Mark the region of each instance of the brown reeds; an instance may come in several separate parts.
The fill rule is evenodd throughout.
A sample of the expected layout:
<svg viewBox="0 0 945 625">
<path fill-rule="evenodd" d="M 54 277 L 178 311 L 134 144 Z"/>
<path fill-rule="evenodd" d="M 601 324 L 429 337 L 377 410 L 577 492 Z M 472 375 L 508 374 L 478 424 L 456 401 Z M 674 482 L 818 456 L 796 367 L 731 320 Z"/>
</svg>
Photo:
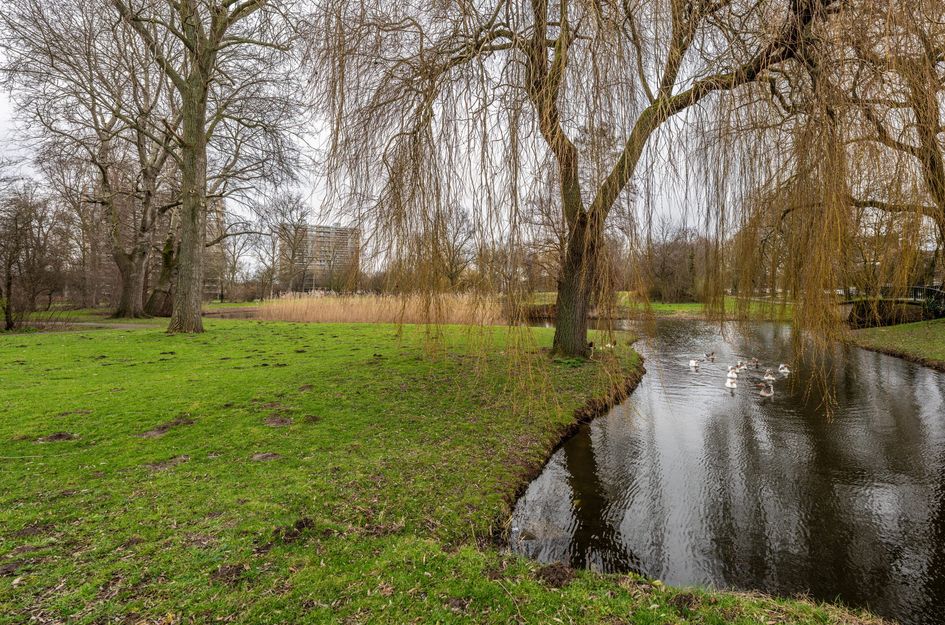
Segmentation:
<svg viewBox="0 0 945 625">
<path fill-rule="evenodd" d="M 259 309 L 258 316 L 263 319 L 295 322 L 423 324 L 482 326 L 501 325 L 507 323 L 501 304 L 496 300 L 478 298 L 465 294 L 445 294 L 433 299 L 419 295 L 398 296 L 369 294 L 359 295 L 290 295 L 267 302 Z"/>
</svg>

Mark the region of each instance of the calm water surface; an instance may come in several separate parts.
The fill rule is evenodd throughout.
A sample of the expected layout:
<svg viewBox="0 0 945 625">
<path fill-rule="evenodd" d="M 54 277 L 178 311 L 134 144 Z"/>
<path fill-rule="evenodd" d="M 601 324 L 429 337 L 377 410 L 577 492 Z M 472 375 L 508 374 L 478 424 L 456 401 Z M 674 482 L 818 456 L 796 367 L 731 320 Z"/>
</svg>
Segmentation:
<svg viewBox="0 0 945 625">
<path fill-rule="evenodd" d="M 674 584 L 753 589 L 780 595 L 807 593 L 818 599 L 843 601 L 907 623 L 945 623 L 945 375 L 901 360 L 857 349 L 838 350 L 828 377 L 837 405 L 831 418 L 826 417 L 821 395 L 804 383 L 810 373 L 802 368 L 776 381 L 773 399 L 761 398 L 753 384 L 763 372 L 750 370 L 740 375 L 736 391 L 724 389 L 726 365 L 754 356 L 772 365 L 792 359 L 788 327 L 767 323 L 720 333 L 718 326 L 699 322 L 662 321 L 651 338 L 636 345 L 645 356 L 648 373 L 629 401 L 582 429 L 559 449 L 517 504 L 513 518 L 512 548 L 543 561 L 561 561 L 602 571 L 636 571 Z M 719 358 L 694 374 L 688 370 L 688 360 L 714 349 Z"/>
</svg>

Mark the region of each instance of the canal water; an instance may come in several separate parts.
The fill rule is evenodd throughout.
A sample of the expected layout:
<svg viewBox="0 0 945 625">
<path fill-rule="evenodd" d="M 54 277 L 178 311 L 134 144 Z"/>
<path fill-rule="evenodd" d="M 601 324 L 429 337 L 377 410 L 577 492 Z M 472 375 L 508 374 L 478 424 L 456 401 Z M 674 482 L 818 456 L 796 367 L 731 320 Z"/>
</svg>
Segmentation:
<svg viewBox="0 0 945 625">
<path fill-rule="evenodd" d="M 560 561 L 601 571 L 635 571 L 677 586 L 753 589 L 784 596 L 806 593 L 815 598 L 863 607 L 908 624 L 945 621 L 945 375 L 892 357 L 853 348 L 840 348 L 830 360 L 827 385 L 836 404 L 828 417 L 821 386 L 806 384 L 811 372 L 802 368 L 775 379 L 773 398 L 762 398 L 757 387 L 764 370 L 741 372 L 735 390 L 725 389 L 727 365 L 754 357 L 769 366 L 792 361 L 790 328 L 776 323 L 727 328 L 723 336 L 717 323 L 666 320 L 658 322 L 650 338 L 636 345 L 646 359 L 647 375 L 628 401 L 586 426 L 560 447 L 517 504 L 513 514 L 511 543 L 514 550 L 542 561 Z M 718 359 L 691 372 L 688 361 L 714 350 Z"/>
</svg>

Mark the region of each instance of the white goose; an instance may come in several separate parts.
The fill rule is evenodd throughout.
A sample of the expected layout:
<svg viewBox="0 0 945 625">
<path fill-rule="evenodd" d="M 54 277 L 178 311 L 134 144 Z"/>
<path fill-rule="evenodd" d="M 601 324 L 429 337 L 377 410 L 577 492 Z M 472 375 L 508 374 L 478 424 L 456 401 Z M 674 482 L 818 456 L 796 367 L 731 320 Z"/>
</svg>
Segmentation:
<svg viewBox="0 0 945 625">
<path fill-rule="evenodd" d="M 699 369 L 700 365 L 700 361 L 696 359 L 690 359 L 689 364 L 690 369 L 697 370 Z"/>
<path fill-rule="evenodd" d="M 769 382 L 768 384 L 761 383 L 757 385 L 762 388 L 759 393 L 760 396 L 766 398 L 770 398 L 774 396 L 774 391 L 773 384 Z"/>
<path fill-rule="evenodd" d="M 728 370 L 727 377 L 730 380 L 734 380 L 738 378 L 737 371 L 736 373 L 736 368 L 732 366 L 729 366 Z"/>
<path fill-rule="evenodd" d="M 791 373 L 791 369 L 785 364 L 783 363 L 779 365 L 778 369 L 779 373 L 783 374 L 784 375 L 788 375 Z"/>
<path fill-rule="evenodd" d="M 735 389 L 737 388 L 737 384 L 736 380 L 732 378 L 727 378 L 725 384 L 725 388 L 731 389 Z"/>
<path fill-rule="evenodd" d="M 775 380 L 776 378 L 772 370 L 770 369 L 766 369 L 763 378 L 766 381 L 770 382 Z"/>
</svg>

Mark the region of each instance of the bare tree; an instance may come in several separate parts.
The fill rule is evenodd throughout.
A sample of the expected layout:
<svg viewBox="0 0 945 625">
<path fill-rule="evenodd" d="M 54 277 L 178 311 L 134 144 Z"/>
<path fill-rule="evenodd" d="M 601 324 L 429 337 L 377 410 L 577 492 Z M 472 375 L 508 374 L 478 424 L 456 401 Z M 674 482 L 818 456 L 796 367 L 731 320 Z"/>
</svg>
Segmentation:
<svg viewBox="0 0 945 625">
<path fill-rule="evenodd" d="M 460 209 L 454 209 L 438 215 L 438 224 L 437 249 L 436 253 L 441 259 L 437 264 L 443 268 L 444 276 L 451 290 L 458 290 L 461 286 L 462 279 L 466 271 L 471 264 L 474 256 L 475 230 L 468 213 Z"/>
<path fill-rule="evenodd" d="M 53 294 L 62 288 L 63 264 L 67 255 L 65 249 L 63 223 L 58 213 L 46 198 L 41 197 L 36 183 L 26 180 L 20 180 L 7 189 L 0 197 L 0 306 L 3 310 L 4 328 L 11 331 L 16 326 L 18 313 L 36 310 L 40 296 L 47 296 L 46 309 L 51 303 Z"/>
<path fill-rule="evenodd" d="M 232 138 L 240 134 L 235 128 L 255 129 L 264 125 L 259 113 L 270 115 L 289 112 L 280 96 L 286 85 L 292 84 L 292 75 L 277 70 L 285 65 L 294 35 L 290 12 L 294 1 L 268 2 L 264 0 L 108 0 L 111 6 L 142 42 L 175 90 L 181 118 L 180 131 L 174 133 L 180 177 L 180 222 L 174 309 L 169 328 L 173 332 L 202 332 L 201 309 L 203 286 L 203 258 L 206 241 L 209 145 L 226 119 L 233 123 Z M 223 170 L 229 165 L 239 174 L 239 159 L 224 158 Z M 239 155 L 244 144 L 241 139 L 233 138 L 234 155 Z M 245 106 L 247 93 L 252 93 L 256 106 Z"/>
<path fill-rule="evenodd" d="M 27 214 L 28 207 L 21 201 L 13 186 L 15 181 L 5 174 L 0 180 L 0 230 L 0 305 L 3 309 L 4 329 L 11 332 L 16 326 L 16 319 L 14 309 L 14 282 L 17 277 L 18 263 L 25 243 L 28 218 Z M 10 167 L 8 163 L 0 162 L 4 169 Z"/>
<path fill-rule="evenodd" d="M 767 283 L 796 299 L 795 318 L 819 335 L 833 334 L 838 315 L 834 294 L 838 289 L 873 294 L 907 288 L 922 272 L 930 230 L 940 243 L 945 235 L 945 122 L 945 7 L 938 1 L 853 0 L 832 18 L 830 34 L 818 37 L 806 47 L 802 62 L 769 75 L 770 97 L 764 114 L 756 106 L 745 141 L 754 141 L 755 170 L 750 176 L 760 193 L 745 196 L 746 209 L 740 226 L 748 231 L 734 251 L 740 266 L 734 281 L 741 285 L 756 284 L 759 271 L 765 273 Z M 763 258 L 759 240 L 778 251 Z"/>
<path fill-rule="evenodd" d="M 232 299 L 238 285 L 241 281 L 245 281 L 248 268 L 247 260 L 252 250 L 254 233 L 243 232 L 237 235 L 228 237 L 221 242 L 222 252 L 221 283 L 221 291 L 227 299 Z"/>
<path fill-rule="evenodd" d="M 256 267 L 255 278 L 257 285 L 257 299 L 270 299 L 274 296 L 278 274 L 279 253 L 278 242 L 274 236 L 250 235 L 252 243 L 251 252 Z"/>
<path fill-rule="evenodd" d="M 322 104 L 330 114 L 333 133 L 329 166 L 360 197 L 373 198 L 379 224 L 400 224 L 466 194 L 476 194 L 487 210 L 514 210 L 521 200 L 521 179 L 536 162 L 552 161 L 558 182 L 557 199 L 567 234 L 558 287 L 555 351 L 566 354 L 585 354 L 588 310 L 595 291 L 601 288 L 599 260 L 608 215 L 630 184 L 652 137 L 680 112 L 692 112 L 692 118 L 725 108 L 718 95 L 764 81 L 778 68 L 798 62 L 808 42 L 842 5 L 836 0 L 658 0 L 583 2 L 564 0 L 495 0 L 474 5 L 391 1 L 366 4 L 357 0 L 320 0 L 321 21 L 313 36 Z M 598 142 L 576 143 L 579 129 L 610 127 L 621 134 L 614 159 L 607 159 Z M 474 188 L 455 173 L 469 170 L 478 160 L 502 172 L 503 185 L 492 178 Z M 511 199 L 497 203 L 497 194 Z"/>
<path fill-rule="evenodd" d="M 101 0 L 82 0 L 68 3 L 33 0 L 12 0 L 3 14 L 4 44 L 7 55 L 5 71 L 16 88 L 17 103 L 45 144 L 44 152 L 87 160 L 98 174 L 91 188 L 69 189 L 68 194 L 85 193 L 86 201 L 101 204 L 106 210 L 111 252 L 122 279 L 115 317 L 137 317 L 143 315 L 143 292 L 154 226 L 160 215 L 176 203 L 162 187 L 167 185 L 170 142 L 179 121 L 161 72 L 129 30 L 108 17 Z"/>
<path fill-rule="evenodd" d="M 272 183 L 291 176 L 297 154 L 289 135 L 299 122 L 298 74 L 287 67 L 295 22 L 289 11 L 294 2 L 170 2 L 163 0 L 80 0 L 76 2 L 29 0 L 12 0 L 2 19 L 7 53 L 6 74 L 14 79 L 19 102 L 47 141 L 88 160 L 100 172 L 96 185 L 85 193 L 108 208 L 113 257 L 124 279 L 118 315 L 141 315 L 143 287 L 157 225 L 166 226 L 168 211 L 176 210 L 174 241 L 159 247 L 163 264 L 157 294 L 148 299 L 148 311 L 168 311 L 164 296 L 171 293 L 187 301 L 170 323 L 173 330 L 199 330 L 204 248 L 207 242 L 206 215 L 209 203 L 227 196 L 250 192 L 255 181 L 263 178 Z M 188 286 L 171 290 L 164 282 L 171 278 Z"/>
<path fill-rule="evenodd" d="M 262 225 L 261 231 L 269 233 L 276 248 L 276 255 L 273 259 L 275 276 L 283 289 L 290 291 L 300 291 L 304 289 L 308 276 L 310 218 L 312 212 L 299 193 L 285 192 L 277 192 L 270 198 L 257 202 L 255 210 Z M 268 254 L 266 242 L 261 242 L 264 254 Z"/>
<path fill-rule="evenodd" d="M 94 201 L 89 190 L 94 187 L 96 177 L 90 163 L 84 159 L 53 151 L 40 152 L 36 165 L 41 177 L 39 182 L 61 207 L 67 216 L 66 232 L 74 255 L 71 284 L 82 294 L 78 304 L 86 308 L 93 308 L 99 305 L 106 283 L 105 271 L 109 246 L 108 234 L 100 227 L 108 221 L 107 212 L 102 204 Z"/>
<path fill-rule="evenodd" d="M 650 289 L 650 296 L 662 302 L 692 302 L 701 300 L 701 290 L 704 285 L 704 269 L 706 262 L 705 254 L 707 242 L 701 238 L 690 228 L 675 226 L 665 217 L 659 221 L 656 231 L 650 241 L 646 252 L 649 277 L 647 281 Z"/>
<path fill-rule="evenodd" d="M 862 9 L 848 23 L 847 33 L 852 53 L 840 58 L 845 50 L 837 50 L 835 58 L 844 64 L 835 74 L 835 88 L 843 90 L 838 101 L 847 107 L 851 124 L 844 139 L 854 157 L 850 180 L 852 185 L 850 201 L 854 206 L 869 207 L 890 212 L 913 212 L 933 219 L 940 232 L 945 234 L 945 69 L 945 7 L 939 2 L 924 0 L 908 3 L 882 1 L 862 3 Z M 879 171 L 872 169 L 883 157 L 886 167 Z"/>
</svg>

